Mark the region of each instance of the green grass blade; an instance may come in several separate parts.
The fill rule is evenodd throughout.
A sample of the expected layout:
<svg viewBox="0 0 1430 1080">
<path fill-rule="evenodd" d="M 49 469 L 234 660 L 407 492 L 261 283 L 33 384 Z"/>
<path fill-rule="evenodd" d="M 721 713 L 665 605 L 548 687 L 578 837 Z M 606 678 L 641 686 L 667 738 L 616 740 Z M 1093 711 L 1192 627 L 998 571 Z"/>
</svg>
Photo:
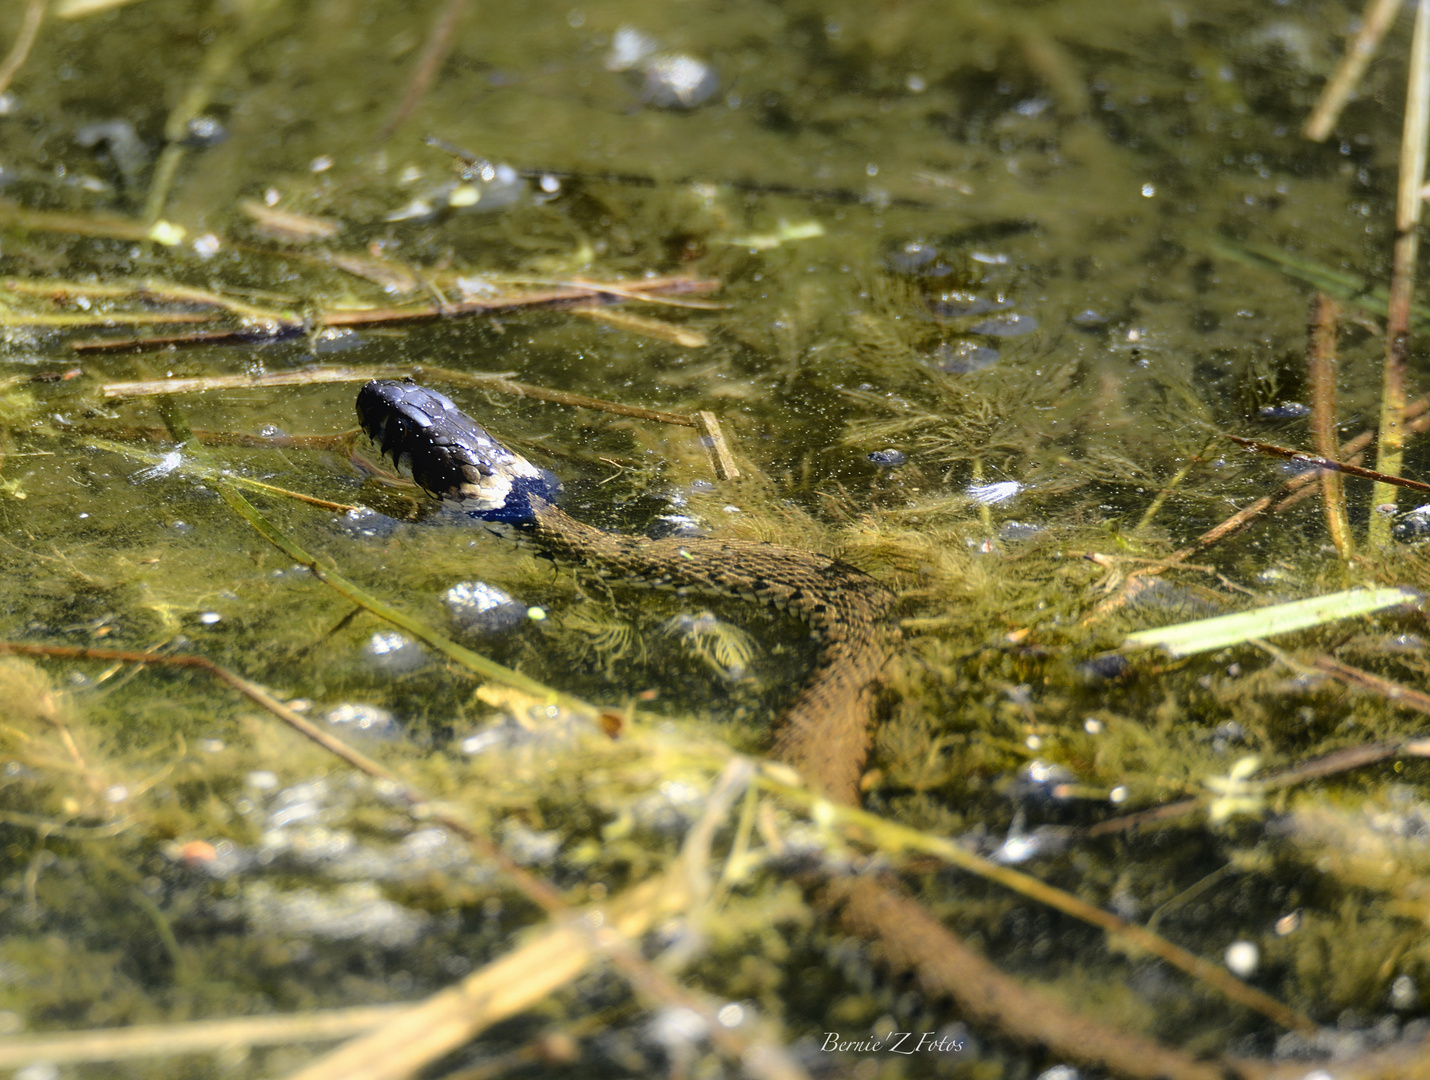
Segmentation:
<svg viewBox="0 0 1430 1080">
<path fill-rule="evenodd" d="M 1386 587 L 1374 589 L 1355 589 L 1231 615 L 1171 625 L 1127 635 L 1122 648 L 1161 647 L 1175 658 L 1244 643 L 1252 640 L 1300 630 L 1404 604 L 1418 605 L 1423 599 L 1420 593 L 1405 587 Z"/>
<path fill-rule="evenodd" d="M 309 553 L 275 527 L 247 500 L 230 478 L 216 480 L 215 486 L 228 505 L 264 538 L 295 561 L 305 566 L 320 580 L 347 599 L 418 638 L 443 654 L 487 680 L 505 685 L 589 718 L 599 717 L 601 710 L 575 697 L 563 693 L 455 643 L 426 624 L 396 609 L 372 596 Z"/>
<path fill-rule="evenodd" d="M 1384 318 L 1388 313 L 1388 293 L 1385 286 L 1373 284 L 1363 277 L 1307 260 L 1269 245 L 1236 242 L 1222 237 L 1212 237 L 1205 242 L 1206 248 L 1215 254 L 1255 269 L 1270 270 L 1302 282 L 1365 312 Z M 1416 304 L 1413 308 L 1412 325 L 1417 328 L 1430 327 L 1430 307 Z"/>
</svg>

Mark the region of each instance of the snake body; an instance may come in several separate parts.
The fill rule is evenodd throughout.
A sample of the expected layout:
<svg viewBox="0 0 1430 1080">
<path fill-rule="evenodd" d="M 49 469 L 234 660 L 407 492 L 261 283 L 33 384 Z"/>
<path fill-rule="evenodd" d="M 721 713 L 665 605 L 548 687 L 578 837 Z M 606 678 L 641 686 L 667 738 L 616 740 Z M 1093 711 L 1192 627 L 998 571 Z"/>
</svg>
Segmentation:
<svg viewBox="0 0 1430 1080">
<path fill-rule="evenodd" d="M 815 666 L 775 725 L 775 753 L 831 798 L 846 802 L 857 801 L 859 777 L 867 754 L 874 687 L 887 657 L 891 633 L 884 625 L 895 597 L 863 571 L 823 554 L 770 543 L 738 539 L 672 537 L 655 539 L 608 532 L 575 520 L 553 504 L 560 482 L 502 445 L 444 395 L 407 381 L 372 381 L 363 387 L 356 402 L 360 424 L 382 453 L 424 490 L 448 503 L 491 532 L 535 546 L 556 560 L 586 565 L 605 579 L 656 588 L 730 596 L 783 609 L 803 620 L 821 643 Z"/>
</svg>

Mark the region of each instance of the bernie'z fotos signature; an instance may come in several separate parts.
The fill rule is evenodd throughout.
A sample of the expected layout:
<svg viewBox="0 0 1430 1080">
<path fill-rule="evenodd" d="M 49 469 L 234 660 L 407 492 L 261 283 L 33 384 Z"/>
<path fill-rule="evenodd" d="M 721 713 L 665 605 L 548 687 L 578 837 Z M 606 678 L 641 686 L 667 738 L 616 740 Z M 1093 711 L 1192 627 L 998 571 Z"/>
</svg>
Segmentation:
<svg viewBox="0 0 1430 1080">
<path fill-rule="evenodd" d="M 884 1039 L 868 1038 L 856 1040 L 843 1040 L 839 1033 L 828 1032 L 820 1049 L 825 1052 L 848 1052 L 863 1053 L 886 1052 L 911 1055 L 923 1052 L 942 1053 L 959 1052 L 964 1049 L 964 1041 L 934 1032 L 900 1032 L 892 1031 Z"/>
</svg>

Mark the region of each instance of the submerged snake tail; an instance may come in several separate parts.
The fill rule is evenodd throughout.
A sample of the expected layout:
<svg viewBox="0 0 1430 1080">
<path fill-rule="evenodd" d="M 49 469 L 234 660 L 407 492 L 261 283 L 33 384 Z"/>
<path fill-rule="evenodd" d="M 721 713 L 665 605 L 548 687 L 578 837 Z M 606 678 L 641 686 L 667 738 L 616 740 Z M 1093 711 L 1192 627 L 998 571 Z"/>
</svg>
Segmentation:
<svg viewBox="0 0 1430 1080">
<path fill-rule="evenodd" d="M 464 512 L 482 527 L 532 543 L 557 559 L 586 565 L 608 580 L 684 592 L 714 593 L 780 608 L 802 619 L 822 642 L 815 667 L 776 723 L 775 753 L 833 800 L 857 802 L 859 778 L 867 755 L 874 689 L 894 633 L 883 625 L 894 603 L 893 594 L 864 572 L 823 554 L 751 540 L 702 538 L 651 539 L 607 532 L 575 520 L 552 504 L 560 482 L 501 445 L 444 396 L 410 382 L 373 381 L 362 388 L 357 409 L 364 430 L 393 462 L 427 491 Z"/>
</svg>

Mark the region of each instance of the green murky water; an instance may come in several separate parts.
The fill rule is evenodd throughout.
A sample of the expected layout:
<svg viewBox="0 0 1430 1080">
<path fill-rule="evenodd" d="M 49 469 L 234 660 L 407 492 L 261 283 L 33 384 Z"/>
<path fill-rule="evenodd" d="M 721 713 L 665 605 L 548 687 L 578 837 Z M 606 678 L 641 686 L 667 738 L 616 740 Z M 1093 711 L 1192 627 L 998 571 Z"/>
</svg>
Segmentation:
<svg viewBox="0 0 1430 1080">
<path fill-rule="evenodd" d="M 1046 906 L 925 860 L 906 867 L 910 888 L 998 965 L 1097 1018 L 1199 1056 L 1370 1051 L 1427 1034 L 1427 773 L 1412 757 L 1273 792 L 1215 827 L 1204 812 L 1094 838 L 1078 829 L 1197 792 L 1250 756 L 1274 771 L 1348 746 L 1415 735 L 1421 719 L 1300 667 L 1326 654 L 1414 688 L 1429 671 L 1420 615 L 1389 614 L 1280 640 L 1291 665 L 1248 646 L 1183 662 L 1108 659 L 1127 631 L 1374 582 L 1425 586 L 1430 565 L 1411 543 L 1340 560 L 1312 498 L 1168 568 L 1165 558 L 1289 478 L 1276 463 L 1213 440 L 1218 429 L 1306 448 L 1305 286 L 1226 255 L 1222 237 L 1381 282 L 1388 272 L 1408 15 L 1327 144 L 1298 134 L 1356 16 L 1346 3 L 741 3 L 448 5 L 457 20 L 427 88 L 404 104 L 441 7 L 350 0 L 194 5 L 148 0 L 83 18 L 49 17 L 0 105 L 0 638 L 21 643 L 202 655 L 261 685 L 467 816 L 576 904 L 611 896 L 668 865 L 713 773 L 689 742 L 704 736 L 754 752 L 812 653 L 798 626 L 736 604 L 607 589 L 487 538 L 421 521 L 423 502 L 369 480 L 334 436 L 352 427 L 355 388 L 373 372 L 426 364 L 674 413 L 716 412 L 745 474 L 720 480 L 694 429 L 502 395 L 453 378 L 432 382 L 566 482 L 568 512 L 613 529 L 685 514 L 707 529 L 839 552 L 900 591 L 905 637 L 891 665 L 866 786 L 870 810 L 987 852 L 1046 843 L 1022 868 L 1222 966 L 1229 950 L 1251 983 L 1324 1028 L 1302 1037 Z M 0 664 L 0 1029 L 13 1035 L 416 1001 L 504 954 L 540 914 L 488 865 L 203 672 L 70 658 Z M 804 1067 L 859 1076 L 1030 1077 L 1073 1058 L 1011 1038 L 878 967 L 869 948 L 806 904 L 770 841 L 839 844 L 772 802 L 749 870 L 723 893 L 679 979 L 720 1001 L 759 1011 Z M 363 612 L 267 542 L 220 497 L 224 473 L 379 512 L 356 516 L 247 490 L 274 526 L 381 599 L 456 637 L 444 590 L 484 580 L 546 615 L 464 643 L 562 691 L 671 722 L 678 751 L 531 735 L 477 695 L 478 679 Z M 426 1073 L 719 1076 L 738 1068 L 614 974 L 589 973 Z M 649 277 L 711 280 L 694 307 L 630 302 L 594 316 L 552 306 L 342 329 L 335 312 L 469 303 L 507 292 Z M 229 1047 L 184 1056 L 27 1067 L 22 1076 L 285 1076 L 320 1051 L 308 1045 Z M 1375 420 L 1382 344 L 1378 319 L 1352 312 L 1341 331 L 1340 418 L 1346 438 Z M 896 1030 L 945 1035 L 962 1048 L 936 1053 L 820 1049 Z M 674 54 L 711 66 L 691 109 L 653 104 L 682 69 Z M 123 383 L 256 376 L 253 385 L 129 397 Z M 428 133 L 518 172 L 459 177 Z M 218 341 L 84 351 L 75 345 L 207 333 Z M 349 367 L 352 380 L 275 387 L 262 377 Z M 649 37 L 650 55 L 611 71 L 622 27 Z M 1371 516 L 1368 484 L 1349 482 L 1350 516 L 1359 535 Z M 0 4 L 0 45 L 19 35 L 25 4 Z"/>
</svg>

